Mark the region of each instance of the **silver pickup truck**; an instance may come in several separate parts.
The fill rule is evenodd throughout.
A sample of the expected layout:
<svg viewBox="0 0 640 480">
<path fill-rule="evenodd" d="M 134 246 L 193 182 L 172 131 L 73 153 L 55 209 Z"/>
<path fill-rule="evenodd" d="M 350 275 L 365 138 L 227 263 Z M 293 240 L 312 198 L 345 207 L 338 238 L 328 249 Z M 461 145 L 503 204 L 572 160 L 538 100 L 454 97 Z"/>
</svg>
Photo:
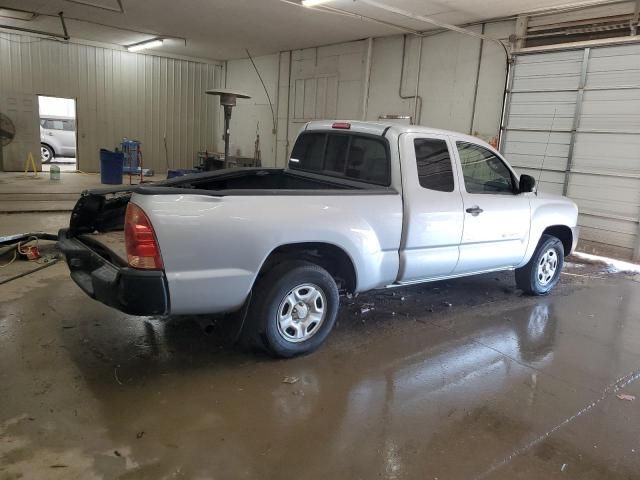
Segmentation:
<svg viewBox="0 0 640 480">
<path fill-rule="evenodd" d="M 136 315 L 177 314 L 206 314 L 242 311 L 244 338 L 278 356 L 288 357 L 312 351 L 327 338 L 336 320 L 340 295 L 510 269 L 514 269 L 517 286 L 531 295 L 545 295 L 557 284 L 565 257 L 577 244 L 577 206 L 567 198 L 535 192 L 535 179 L 526 175 L 518 176 L 497 151 L 477 138 L 430 128 L 366 122 L 319 121 L 307 123 L 296 140 L 287 168 L 233 169 L 185 176 L 155 184 L 84 191 L 71 216 L 70 227 L 59 233 L 59 245 L 66 257 L 73 280 L 91 297 L 119 310 Z M 124 237 L 122 252 L 105 240 L 114 235 Z"/>
</svg>

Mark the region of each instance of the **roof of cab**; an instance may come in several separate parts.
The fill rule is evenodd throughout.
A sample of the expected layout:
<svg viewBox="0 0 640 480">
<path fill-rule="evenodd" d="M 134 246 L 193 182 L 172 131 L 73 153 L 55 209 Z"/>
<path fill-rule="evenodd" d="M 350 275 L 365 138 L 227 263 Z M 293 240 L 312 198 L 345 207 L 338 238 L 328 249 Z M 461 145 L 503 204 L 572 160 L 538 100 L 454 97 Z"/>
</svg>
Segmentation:
<svg viewBox="0 0 640 480">
<path fill-rule="evenodd" d="M 304 130 L 331 130 L 334 123 L 349 123 L 351 127 L 349 131 L 383 136 L 390 129 L 394 130 L 397 134 L 406 133 L 413 133 L 429 135 L 439 135 L 452 136 L 467 141 L 489 147 L 493 149 L 489 144 L 482 139 L 458 132 L 439 129 L 417 125 L 403 125 L 398 123 L 388 122 L 363 121 L 347 120 L 321 120 L 319 121 L 312 121 L 307 123 Z"/>
</svg>

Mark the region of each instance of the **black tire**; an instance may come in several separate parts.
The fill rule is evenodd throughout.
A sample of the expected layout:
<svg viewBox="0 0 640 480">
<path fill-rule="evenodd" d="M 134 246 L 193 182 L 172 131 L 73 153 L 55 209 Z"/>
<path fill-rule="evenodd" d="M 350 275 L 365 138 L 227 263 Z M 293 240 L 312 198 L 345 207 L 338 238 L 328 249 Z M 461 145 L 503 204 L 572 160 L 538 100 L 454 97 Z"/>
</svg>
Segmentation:
<svg viewBox="0 0 640 480">
<path fill-rule="evenodd" d="M 543 234 L 535 251 L 529 262 L 524 266 L 515 270 L 515 277 L 517 286 L 527 294 L 537 296 L 547 295 L 556 285 L 560 277 L 564 262 L 564 248 L 562 242 L 557 238 L 551 235 Z M 556 267 L 551 278 L 545 277 L 545 274 L 538 268 L 544 260 L 542 259 L 548 252 L 552 252 L 550 259 L 557 261 Z"/>
<path fill-rule="evenodd" d="M 45 144 L 41 144 L 41 162 L 44 164 L 50 163 L 55 157 L 55 154 L 52 148 Z"/>
<path fill-rule="evenodd" d="M 282 263 L 273 268 L 260 277 L 254 286 L 245 327 L 242 335 L 241 344 L 246 347 L 251 346 L 264 349 L 273 356 L 287 358 L 309 353 L 317 349 L 327 338 L 335 323 L 339 307 L 339 295 L 337 286 L 331 275 L 324 268 L 309 262 L 295 260 Z M 319 298 L 312 301 L 312 306 L 308 309 L 306 304 L 302 306 L 307 315 L 320 315 L 321 320 L 304 327 L 303 334 L 310 337 L 294 340 L 290 339 L 297 330 L 284 331 L 279 320 L 281 312 L 294 314 L 286 308 L 290 305 L 289 299 L 294 290 L 298 289 L 297 293 L 305 293 L 304 286 L 310 286 L 305 292 L 320 291 Z M 324 315 L 310 311 L 313 306 L 321 305 Z M 291 307 L 294 311 L 300 307 Z"/>
</svg>

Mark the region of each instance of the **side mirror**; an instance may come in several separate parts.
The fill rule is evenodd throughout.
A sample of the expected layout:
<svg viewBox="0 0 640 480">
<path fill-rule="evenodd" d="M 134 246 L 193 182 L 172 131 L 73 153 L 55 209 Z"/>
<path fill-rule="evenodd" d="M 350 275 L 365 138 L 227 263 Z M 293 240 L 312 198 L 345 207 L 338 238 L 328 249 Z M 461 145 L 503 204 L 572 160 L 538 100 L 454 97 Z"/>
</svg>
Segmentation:
<svg viewBox="0 0 640 480">
<path fill-rule="evenodd" d="M 529 175 L 524 174 L 520 176 L 519 183 L 519 193 L 533 192 L 536 186 L 536 182 L 535 178 Z"/>
</svg>

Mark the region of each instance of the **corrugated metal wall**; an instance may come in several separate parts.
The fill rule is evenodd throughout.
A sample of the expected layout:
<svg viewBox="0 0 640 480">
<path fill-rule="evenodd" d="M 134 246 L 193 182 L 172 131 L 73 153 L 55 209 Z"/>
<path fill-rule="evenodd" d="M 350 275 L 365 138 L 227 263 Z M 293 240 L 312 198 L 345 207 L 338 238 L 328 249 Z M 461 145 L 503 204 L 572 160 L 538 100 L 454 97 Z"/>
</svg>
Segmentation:
<svg viewBox="0 0 640 480">
<path fill-rule="evenodd" d="M 583 240 L 605 244 L 621 256 L 638 258 L 640 238 L 638 228 L 640 216 L 640 43 L 524 55 L 517 56 L 508 111 L 503 151 L 512 164 L 522 172 L 537 176 L 543 163 L 540 190 L 553 193 L 565 193 L 579 204 Z"/>
<path fill-rule="evenodd" d="M 220 65 L 132 53 L 93 46 L 59 42 L 28 36 L 3 33 L 0 37 L 0 98 L 15 94 L 26 94 L 68 97 L 77 99 L 78 151 L 79 169 L 94 172 L 99 170 L 99 151 L 100 147 L 113 148 L 125 137 L 142 140 L 145 165 L 160 171 L 172 168 L 192 166 L 198 150 L 214 149 L 218 118 L 218 100 L 205 95 L 204 90 L 219 85 Z M 24 159 L 5 159 L 5 167 L 22 168 Z"/>
</svg>

